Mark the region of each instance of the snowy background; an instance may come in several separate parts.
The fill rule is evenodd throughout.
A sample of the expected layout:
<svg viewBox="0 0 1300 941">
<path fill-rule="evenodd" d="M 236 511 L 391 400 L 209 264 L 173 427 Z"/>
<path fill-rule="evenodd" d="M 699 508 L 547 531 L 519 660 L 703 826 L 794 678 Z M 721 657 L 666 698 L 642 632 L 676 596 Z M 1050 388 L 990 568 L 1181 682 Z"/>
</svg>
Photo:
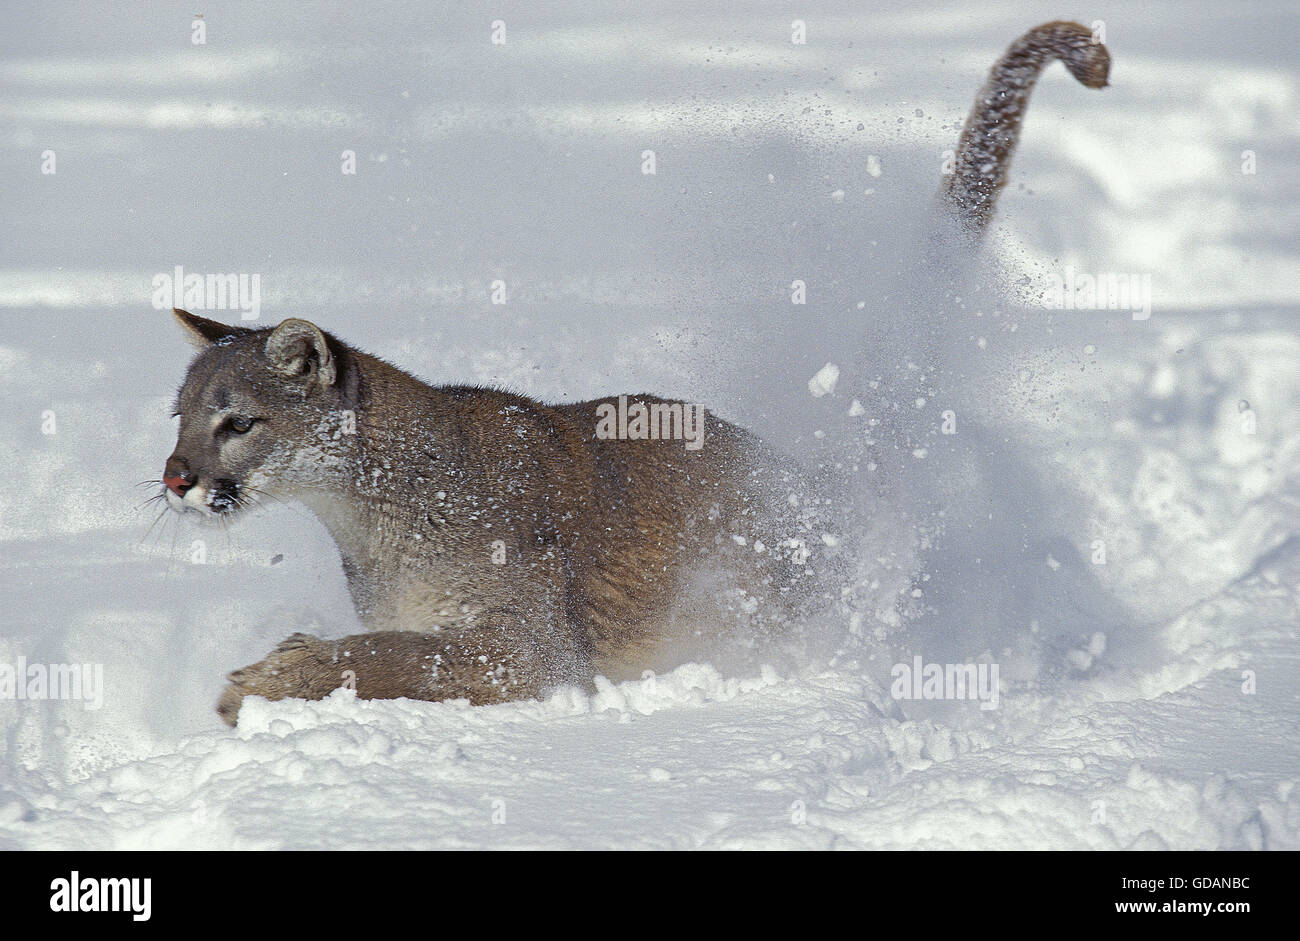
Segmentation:
<svg viewBox="0 0 1300 941">
<path fill-rule="evenodd" d="M 0 397 L 0 661 L 103 663 L 105 704 L 0 701 L 0 846 L 19 848 L 399 847 L 1300 848 L 1300 334 L 1300 99 L 1294 53 L 1300 17 L 1292 3 L 853 3 L 674 3 L 5 5 L 0 14 Z M 401 701 L 247 702 L 237 731 L 222 727 L 212 709 L 224 677 L 298 628 L 335 637 L 358 630 L 333 546 L 307 512 L 281 506 L 216 533 L 139 509 L 174 442 L 167 407 L 191 353 L 168 315 L 151 307 L 151 278 L 174 269 L 260 274 L 264 324 L 300 315 L 432 382 L 489 381 L 556 402 L 645 389 L 703 402 L 807 462 L 855 467 L 843 504 L 864 561 L 855 614 L 791 631 L 811 643 L 763 663 L 691 663 L 649 680 L 489 708 Z M 1037 89 L 1008 187 L 981 255 L 935 258 L 932 213 L 940 166 L 988 66 L 1027 27 L 1059 17 L 1105 21 L 1114 87 L 1092 93 L 1053 66 Z M 914 658 L 1002 664 L 1001 706 L 892 700 L 889 666 Z M 1064 268 L 1151 276 L 1154 312 L 1041 310 L 1033 294 Z M 903 396 L 898 379 L 916 356 L 932 395 Z M 832 393 L 813 397 L 807 382 L 830 361 L 841 370 Z M 942 409 L 958 414 L 957 436 L 933 439 Z M 807 22 L 807 45 L 790 44 L 792 18 Z M 204 13 L 206 45 L 190 43 L 196 12 Z M 790 304 L 792 280 L 808 284 L 808 304 Z M 493 280 L 507 282 L 508 304 L 489 303 Z M 506 45 L 490 43 L 492 20 L 506 21 Z M 342 151 L 357 153 L 357 174 L 340 173 Z M 641 174 L 642 151 L 655 150 L 657 174 Z M 885 455 L 866 472 L 864 441 Z"/>
</svg>

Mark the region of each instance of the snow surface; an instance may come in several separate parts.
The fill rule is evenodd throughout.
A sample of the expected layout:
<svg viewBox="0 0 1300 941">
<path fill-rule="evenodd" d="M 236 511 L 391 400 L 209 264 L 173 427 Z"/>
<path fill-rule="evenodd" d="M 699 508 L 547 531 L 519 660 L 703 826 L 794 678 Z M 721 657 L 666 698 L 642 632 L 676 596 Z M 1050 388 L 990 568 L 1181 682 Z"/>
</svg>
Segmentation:
<svg viewBox="0 0 1300 941">
<path fill-rule="evenodd" d="M 1061 12 L 1042 3 L 800 4 L 809 44 L 790 45 L 788 4 L 696 1 L 648 9 L 572 2 L 458 7 L 204 4 L 208 45 L 190 45 L 191 5 L 137 12 L 96 4 L 8 6 L 0 14 L 0 150 L 7 236 L 0 248 L 0 662 L 103 664 L 105 703 L 0 701 L 0 845 L 17 848 L 799 847 L 902 848 L 1300 848 L 1300 429 L 1300 261 L 1300 99 L 1293 54 L 1299 17 L 1290 4 L 1101 3 L 1076 15 L 1106 21 L 1113 88 L 1089 93 L 1056 66 L 1040 82 L 996 224 L 976 265 L 934 251 L 930 216 L 940 165 L 987 67 L 1016 34 Z M 806 643 L 761 663 L 691 663 L 643 680 L 476 710 L 462 703 L 249 701 L 232 732 L 212 712 L 224 676 L 299 628 L 338 637 L 358 629 L 329 537 L 303 509 L 279 506 L 214 533 L 139 508 L 173 443 L 167 406 L 190 353 L 167 315 L 150 307 L 150 278 L 176 267 L 261 274 L 263 322 L 301 315 L 431 381 L 489 381 L 555 401 L 646 389 L 705 403 L 808 462 L 846 467 L 885 495 L 844 491 L 844 518 L 864 556 L 848 614 L 791 630 Z M 1044 275 L 1065 268 L 1152 275 L 1152 317 L 1138 322 L 1122 311 L 1044 311 L 1031 304 Z M 913 660 L 1001 664 L 1000 706 L 893 699 L 889 668 Z M 946 408 L 958 416 L 951 440 L 932 434 Z M 897 377 L 914 368 L 928 377 L 904 397 Z M 493 279 L 509 286 L 504 308 L 488 301 Z M 790 305 L 793 280 L 807 282 L 808 304 Z M 506 46 L 488 42 L 495 18 L 507 22 Z M 357 176 L 338 172 L 346 149 L 357 153 Z M 45 149 L 57 152 L 57 174 L 38 172 Z M 644 149 L 656 151 L 657 174 L 640 173 Z"/>
</svg>

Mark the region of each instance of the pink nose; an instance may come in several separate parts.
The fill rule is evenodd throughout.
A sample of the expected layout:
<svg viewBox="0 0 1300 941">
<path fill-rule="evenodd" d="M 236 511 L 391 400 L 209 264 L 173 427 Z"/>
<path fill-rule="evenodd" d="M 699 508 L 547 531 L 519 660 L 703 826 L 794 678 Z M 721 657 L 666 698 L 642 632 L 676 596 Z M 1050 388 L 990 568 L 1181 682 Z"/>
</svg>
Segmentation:
<svg viewBox="0 0 1300 941">
<path fill-rule="evenodd" d="M 183 497 L 193 484 L 191 475 L 185 474 L 176 476 L 172 475 L 164 475 L 163 482 L 165 486 L 179 497 Z"/>
</svg>

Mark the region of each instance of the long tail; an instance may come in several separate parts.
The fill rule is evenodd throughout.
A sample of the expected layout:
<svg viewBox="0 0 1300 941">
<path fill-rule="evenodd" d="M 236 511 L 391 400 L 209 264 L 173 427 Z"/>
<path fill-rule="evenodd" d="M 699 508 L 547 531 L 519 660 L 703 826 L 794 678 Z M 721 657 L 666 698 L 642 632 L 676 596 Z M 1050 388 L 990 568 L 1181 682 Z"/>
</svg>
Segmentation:
<svg viewBox="0 0 1300 941">
<path fill-rule="evenodd" d="M 1106 87 L 1111 59 L 1105 46 L 1097 42 L 1089 29 L 1075 22 L 1057 21 L 1038 26 L 1017 39 L 993 67 L 968 116 L 960 138 L 952 173 L 944 178 L 942 197 L 958 220 L 978 237 L 991 217 L 999 193 L 1004 184 L 1031 93 L 1042 69 L 1053 59 L 1060 59 L 1077 80 L 1089 88 Z"/>
</svg>

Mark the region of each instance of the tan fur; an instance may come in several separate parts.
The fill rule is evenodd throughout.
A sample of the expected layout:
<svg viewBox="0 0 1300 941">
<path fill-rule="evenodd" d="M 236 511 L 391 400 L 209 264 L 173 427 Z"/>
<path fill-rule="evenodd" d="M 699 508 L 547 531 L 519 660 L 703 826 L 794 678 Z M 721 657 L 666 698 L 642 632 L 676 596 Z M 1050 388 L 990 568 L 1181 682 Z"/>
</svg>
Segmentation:
<svg viewBox="0 0 1300 941">
<path fill-rule="evenodd" d="M 352 669 L 359 694 L 370 697 L 465 698 L 477 703 L 534 695 L 556 683 L 588 681 L 596 670 L 617 675 L 641 668 L 661 645 L 678 599 L 689 595 L 689 578 L 703 568 L 727 573 L 728 583 L 766 592 L 785 616 L 808 599 L 817 565 L 799 556 L 803 545 L 799 485 L 752 434 L 705 413 L 703 447 L 688 450 L 683 440 L 598 439 L 597 401 L 552 407 L 499 389 L 429 386 L 373 356 L 357 351 L 305 321 L 292 319 L 269 331 L 232 328 L 177 310 L 177 317 L 191 334 L 207 341 L 178 397 L 182 429 L 167 474 L 188 474 L 209 502 L 191 507 L 215 516 L 236 511 L 259 494 L 301 502 L 315 512 L 335 538 L 358 614 L 371 633 L 330 643 L 299 635 L 261 663 L 234 673 L 219 709 L 232 722 L 244 695 L 322 697 L 347 682 Z M 251 431 L 237 435 L 223 429 L 234 414 L 255 420 Z M 665 400 L 639 394 L 628 401 L 652 403 Z"/>
<path fill-rule="evenodd" d="M 260 662 L 232 673 L 217 709 L 233 725 L 245 696 L 320 698 L 349 685 L 363 698 L 465 699 L 478 704 L 536 696 L 557 683 L 588 682 L 597 670 L 617 679 L 665 663 L 665 648 L 706 624 L 721 587 L 759 604 L 757 621 L 781 622 L 832 597 L 843 560 L 823 553 L 821 503 L 799 476 L 749 432 L 708 414 L 703 448 L 691 451 L 679 440 L 605 440 L 595 435 L 600 400 L 555 406 L 496 389 L 429 385 L 298 318 L 261 331 L 229 326 L 176 310 L 188 338 L 200 349 L 177 399 L 181 431 L 163 476 L 190 489 L 166 495 L 172 506 L 215 517 L 235 513 L 265 496 L 302 502 L 319 517 L 334 537 L 357 612 L 370 633 L 329 641 L 296 633 Z M 987 222 L 1006 174 L 1032 86 L 1044 64 L 1057 57 L 1088 87 L 1105 86 L 1110 57 L 1082 25 L 1057 22 L 1031 29 L 998 60 L 967 121 L 944 196 L 956 219 L 978 233 Z M 666 403 L 643 394 L 628 401 Z"/>
</svg>

